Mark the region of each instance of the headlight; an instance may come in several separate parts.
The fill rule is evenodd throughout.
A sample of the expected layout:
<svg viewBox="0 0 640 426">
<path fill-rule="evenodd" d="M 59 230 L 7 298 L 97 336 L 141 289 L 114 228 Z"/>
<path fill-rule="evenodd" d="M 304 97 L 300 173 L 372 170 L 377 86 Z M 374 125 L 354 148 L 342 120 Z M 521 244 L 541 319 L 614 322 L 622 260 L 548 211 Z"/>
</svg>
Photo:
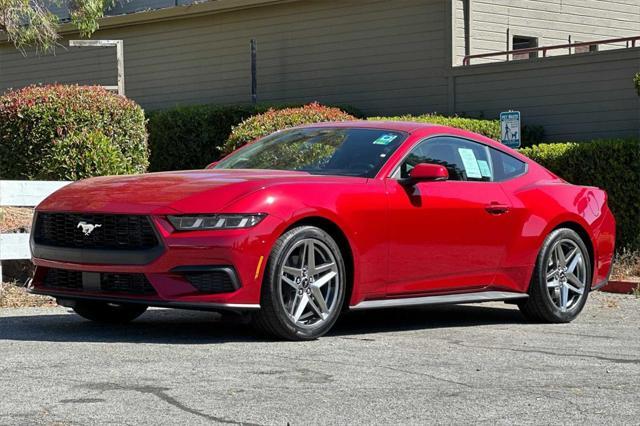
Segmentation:
<svg viewBox="0 0 640 426">
<path fill-rule="evenodd" d="M 248 228 L 256 225 L 266 216 L 263 214 L 221 214 L 219 215 L 200 215 L 178 216 L 168 216 L 168 219 L 175 229 L 179 231 L 204 230 L 233 229 Z"/>
</svg>

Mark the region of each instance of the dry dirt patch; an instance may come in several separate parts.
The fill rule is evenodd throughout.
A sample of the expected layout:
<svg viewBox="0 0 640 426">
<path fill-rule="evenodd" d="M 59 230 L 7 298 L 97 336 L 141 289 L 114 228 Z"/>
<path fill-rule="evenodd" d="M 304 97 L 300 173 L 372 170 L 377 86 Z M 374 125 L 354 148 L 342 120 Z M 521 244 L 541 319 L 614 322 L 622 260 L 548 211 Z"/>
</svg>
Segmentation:
<svg viewBox="0 0 640 426">
<path fill-rule="evenodd" d="M 33 212 L 33 208 L 11 207 L 0 208 L 0 233 L 16 233 L 29 232 L 31 227 Z"/>
<path fill-rule="evenodd" d="M 640 281 L 640 251 L 624 250 L 615 257 L 611 277 L 611 279 L 620 280 L 629 280 Z"/>
<path fill-rule="evenodd" d="M 24 287 L 19 286 L 12 283 L 0 283 L 0 308 L 13 308 L 36 307 L 56 306 L 55 300 L 49 297 L 29 294 Z"/>
</svg>

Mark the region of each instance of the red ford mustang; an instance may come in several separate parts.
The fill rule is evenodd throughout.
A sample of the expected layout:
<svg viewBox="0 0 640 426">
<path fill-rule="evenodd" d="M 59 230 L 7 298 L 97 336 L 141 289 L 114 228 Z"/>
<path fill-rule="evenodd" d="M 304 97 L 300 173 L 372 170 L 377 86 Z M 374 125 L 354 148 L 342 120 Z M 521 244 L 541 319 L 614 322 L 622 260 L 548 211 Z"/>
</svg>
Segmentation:
<svg viewBox="0 0 640 426">
<path fill-rule="evenodd" d="M 87 319 L 121 323 L 135 319 L 151 306 L 249 313 L 257 326 L 276 336 L 288 339 L 312 339 L 327 333 L 343 310 L 502 300 L 517 304 L 529 320 L 552 322 L 570 322 L 582 310 L 590 290 L 606 283 L 610 271 L 616 228 L 604 190 L 569 184 L 517 152 L 483 136 L 447 127 L 403 122 L 350 122 L 317 124 L 281 131 L 248 145 L 205 170 L 158 173 L 136 176 L 100 177 L 74 183 L 56 192 L 38 206 L 32 234 L 33 260 L 37 267 L 30 289 L 34 293 L 50 295 Z"/>
</svg>

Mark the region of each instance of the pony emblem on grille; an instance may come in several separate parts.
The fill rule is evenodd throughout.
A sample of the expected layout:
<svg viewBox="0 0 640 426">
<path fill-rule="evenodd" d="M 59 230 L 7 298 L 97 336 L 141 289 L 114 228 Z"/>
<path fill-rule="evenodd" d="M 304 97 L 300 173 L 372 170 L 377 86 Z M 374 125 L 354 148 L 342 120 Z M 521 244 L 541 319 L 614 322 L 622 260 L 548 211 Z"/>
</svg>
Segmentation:
<svg viewBox="0 0 640 426">
<path fill-rule="evenodd" d="M 81 228 L 81 229 L 85 236 L 89 236 L 96 228 L 99 228 L 103 226 L 100 224 L 91 224 L 84 221 L 80 221 L 77 226 L 76 228 Z"/>
</svg>

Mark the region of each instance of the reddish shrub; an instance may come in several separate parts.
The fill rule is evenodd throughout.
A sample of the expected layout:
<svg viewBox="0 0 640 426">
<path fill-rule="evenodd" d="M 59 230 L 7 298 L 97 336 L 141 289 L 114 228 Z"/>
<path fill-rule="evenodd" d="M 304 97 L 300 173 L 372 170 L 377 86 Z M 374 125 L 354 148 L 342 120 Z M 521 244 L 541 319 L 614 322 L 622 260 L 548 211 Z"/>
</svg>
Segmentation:
<svg viewBox="0 0 640 426">
<path fill-rule="evenodd" d="M 0 177 L 7 179 L 46 179 L 83 178 L 117 171 L 121 173 L 140 173 L 146 170 L 148 163 L 148 154 L 144 112 L 135 102 L 110 92 L 99 86 L 57 85 L 32 86 L 9 92 L 0 97 Z M 74 140 L 76 151 L 86 151 L 85 157 L 101 158 L 97 166 L 76 168 L 71 160 L 60 164 L 63 153 L 59 151 L 58 146 L 69 147 L 62 141 L 69 141 L 70 137 Z M 88 143 L 83 147 L 83 139 L 78 135 L 92 135 L 92 142 L 100 139 L 101 143 Z M 71 173 L 67 167 L 75 167 Z M 108 162 L 117 161 L 117 165 Z"/>
<path fill-rule="evenodd" d="M 317 103 L 312 103 L 301 107 L 287 108 L 278 110 L 270 109 L 264 113 L 253 116 L 245 120 L 233 128 L 231 134 L 223 146 L 222 150 L 225 154 L 231 152 L 247 143 L 270 134 L 276 131 L 305 124 L 311 124 L 320 122 L 337 121 L 344 121 L 355 120 L 356 118 L 338 108 L 324 106 Z"/>
</svg>

